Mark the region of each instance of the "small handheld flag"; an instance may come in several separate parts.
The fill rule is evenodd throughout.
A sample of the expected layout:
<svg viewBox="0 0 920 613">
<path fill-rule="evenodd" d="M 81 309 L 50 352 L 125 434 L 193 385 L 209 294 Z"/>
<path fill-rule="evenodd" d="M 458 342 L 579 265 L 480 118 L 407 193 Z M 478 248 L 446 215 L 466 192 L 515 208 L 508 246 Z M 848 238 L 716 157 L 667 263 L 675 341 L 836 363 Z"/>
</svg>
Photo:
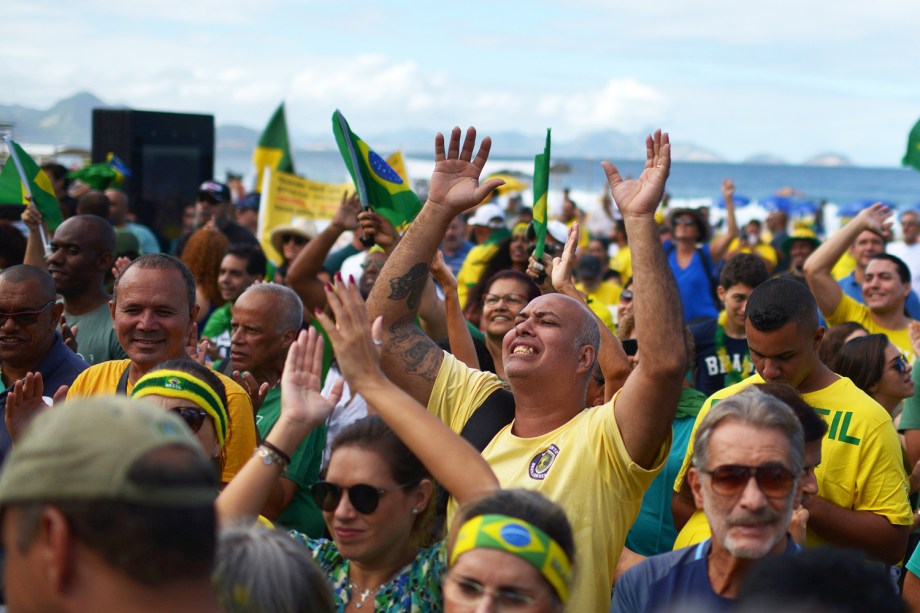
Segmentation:
<svg viewBox="0 0 920 613">
<path fill-rule="evenodd" d="M 542 154 L 536 154 L 534 162 L 534 172 L 533 189 L 534 193 L 533 222 L 536 239 L 536 244 L 533 255 L 538 261 L 543 259 L 547 229 L 547 197 L 549 182 L 551 135 L 551 130 L 547 129 L 545 148 Z"/>
</svg>

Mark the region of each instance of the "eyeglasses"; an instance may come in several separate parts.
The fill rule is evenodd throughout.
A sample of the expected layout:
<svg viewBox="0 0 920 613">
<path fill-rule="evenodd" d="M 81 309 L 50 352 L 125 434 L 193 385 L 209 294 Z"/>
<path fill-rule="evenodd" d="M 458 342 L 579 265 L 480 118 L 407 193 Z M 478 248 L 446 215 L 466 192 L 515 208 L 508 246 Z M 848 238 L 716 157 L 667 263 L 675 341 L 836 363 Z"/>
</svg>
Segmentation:
<svg viewBox="0 0 920 613">
<path fill-rule="evenodd" d="M 620 299 L 623 302 L 631 302 L 634 297 L 633 291 L 629 289 L 625 289 L 621 292 Z"/>
<path fill-rule="evenodd" d="M 696 219 L 692 217 L 688 216 L 682 216 L 674 219 L 674 225 L 696 225 Z"/>
<path fill-rule="evenodd" d="M 909 363 L 905 356 L 902 354 L 895 358 L 892 362 L 892 366 L 896 372 L 902 375 L 907 374 L 911 368 Z"/>
<path fill-rule="evenodd" d="M 351 506 L 359 513 L 366 515 L 374 513 L 378 506 L 380 498 L 388 492 L 416 485 L 419 481 L 415 480 L 408 483 L 402 484 L 390 489 L 377 488 L 366 484 L 358 484 L 348 487 L 343 487 L 327 481 L 320 481 L 310 486 L 310 490 L 315 503 L 324 511 L 329 512 L 335 511 L 341 500 L 343 493 L 347 492 Z"/>
<path fill-rule="evenodd" d="M 300 235 L 294 234 L 286 233 L 281 235 L 281 243 L 284 244 L 291 242 L 298 246 L 304 246 L 308 241 L 308 239 Z"/>
<path fill-rule="evenodd" d="M 8 318 L 12 319 L 15 325 L 19 327 L 23 327 L 35 324 L 42 313 L 55 304 L 55 301 L 50 301 L 38 310 L 26 311 L 21 311 L 10 313 L 0 312 L 0 327 L 4 326 Z"/>
<path fill-rule="evenodd" d="M 739 465 L 724 465 L 711 470 L 699 471 L 710 476 L 712 488 L 715 493 L 724 496 L 731 497 L 740 495 L 744 490 L 752 476 L 756 481 L 758 486 L 765 496 L 772 498 L 781 498 L 791 493 L 795 480 L 795 475 L 788 469 L 780 465 L 747 466 Z"/>
<path fill-rule="evenodd" d="M 448 573 L 443 595 L 445 599 L 462 606 L 475 607 L 486 595 L 490 596 L 495 609 L 499 611 L 516 611 L 531 607 L 536 603 L 536 599 L 531 595 L 510 589 L 500 589 L 488 588 L 480 583 L 469 579 L 456 577 Z"/>
<path fill-rule="evenodd" d="M 197 406 L 195 407 L 177 407 L 170 409 L 170 412 L 177 414 L 189 427 L 191 431 L 197 433 L 203 425 L 205 418 L 209 416 L 206 411 Z"/>
<path fill-rule="evenodd" d="M 514 293 L 502 295 L 488 293 L 483 295 L 482 300 L 484 305 L 491 306 L 496 306 L 500 301 L 504 302 L 507 306 L 524 306 L 528 301 L 527 297 L 523 295 Z"/>
</svg>

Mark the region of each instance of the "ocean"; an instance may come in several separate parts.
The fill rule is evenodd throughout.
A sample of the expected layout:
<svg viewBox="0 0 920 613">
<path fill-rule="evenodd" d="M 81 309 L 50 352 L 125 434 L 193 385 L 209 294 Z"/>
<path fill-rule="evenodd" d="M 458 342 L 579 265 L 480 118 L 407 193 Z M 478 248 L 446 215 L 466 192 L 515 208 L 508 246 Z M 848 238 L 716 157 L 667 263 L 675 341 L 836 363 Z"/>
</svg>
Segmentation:
<svg viewBox="0 0 920 613">
<path fill-rule="evenodd" d="M 858 201 L 883 200 L 900 209 L 920 207 L 920 172 L 912 169 L 890 168 L 830 167 L 720 163 L 673 162 L 667 187 L 672 207 L 709 205 L 720 198 L 720 186 L 723 178 L 732 178 L 736 187 L 736 194 L 751 199 L 751 204 L 738 209 L 737 216 L 741 223 L 753 218 L 763 219 L 767 212 L 756 202 L 783 190 L 792 190 L 798 198 L 817 202 L 826 201 L 826 230 L 831 231 L 837 227 L 836 209 Z M 597 211 L 600 197 L 606 187 L 606 180 L 598 159 L 553 158 L 553 164 L 565 163 L 569 172 L 551 174 L 549 206 L 551 215 L 561 207 L 563 188 L 569 188 L 572 199 L 589 214 Z M 325 151 L 294 151 L 295 167 L 298 173 L 318 181 L 341 182 L 349 177 L 337 150 Z M 215 163 L 216 177 L 221 178 L 229 171 L 245 175 L 249 185 L 254 175 L 249 154 L 218 149 Z M 512 171 L 532 176 L 533 159 L 492 157 L 484 172 Z M 414 185 L 429 178 L 433 165 L 433 157 L 406 154 L 407 170 Z M 612 160 L 624 176 L 638 176 L 644 163 L 636 160 Z M 526 192 L 522 195 L 525 203 L 532 203 L 532 194 Z M 713 221 L 718 221 L 721 212 L 714 206 Z"/>
</svg>

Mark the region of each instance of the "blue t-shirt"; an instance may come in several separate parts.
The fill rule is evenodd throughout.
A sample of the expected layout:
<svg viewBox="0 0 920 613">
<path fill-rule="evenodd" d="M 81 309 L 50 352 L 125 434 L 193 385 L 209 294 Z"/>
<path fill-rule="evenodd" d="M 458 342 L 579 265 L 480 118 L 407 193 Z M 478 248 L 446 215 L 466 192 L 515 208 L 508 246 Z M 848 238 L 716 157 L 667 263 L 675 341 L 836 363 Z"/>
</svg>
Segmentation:
<svg viewBox="0 0 920 613">
<path fill-rule="evenodd" d="M 691 326 L 691 331 L 694 337 L 696 358 L 696 371 L 694 375 L 693 387 L 704 393 L 707 397 L 727 386 L 725 379 L 725 371 L 716 353 L 715 339 L 717 320 L 711 319 Z M 744 365 L 745 358 L 750 356 L 746 338 L 736 339 L 726 335 L 725 340 L 726 354 L 733 367 L 740 375 L 740 381 L 756 373 L 752 361 L 748 359 L 747 372 L 740 372 Z"/>
<path fill-rule="evenodd" d="M 718 317 L 719 307 L 715 303 L 712 292 L 713 283 L 706 271 L 706 267 L 700 258 L 701 256 L 706 258 L 709 270 L 714 276 L 715 272 L 715 264 L 712 260 L 708 244 L 704 245 L 695 252 L 686 268 L 681 268 L 678 263 L 675 245 L 670 241 L 666 241 L 664 247 L 669 266 L 676 281 L 681 299 L 685 321 L 689 322 L 705 318 L 714 318 Z"/>
<path fill-rule="evenodd" d="M 649 558 L 625 572 L 616 583 L 611 611 L 619 613 L 656 613 L 662 611 L 694 610 L 713 612 L 729 610 L 734 601 L 716 594 L 712 589 L 708 575 L 707 560 L 711 545 L 711 538 L 699 544 Z M 802 549 L 787 535 L 787 545 L 784 555 L 797 555 Z"/>
</svg>

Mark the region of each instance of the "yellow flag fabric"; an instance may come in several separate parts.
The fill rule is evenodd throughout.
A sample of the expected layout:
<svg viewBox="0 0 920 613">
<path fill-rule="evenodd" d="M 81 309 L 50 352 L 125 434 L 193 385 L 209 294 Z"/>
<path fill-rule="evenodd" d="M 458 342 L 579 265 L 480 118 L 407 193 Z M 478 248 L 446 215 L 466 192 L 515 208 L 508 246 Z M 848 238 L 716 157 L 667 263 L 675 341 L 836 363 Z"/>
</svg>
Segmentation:
<svg viewBox="0 0 920 613">
<path fill-rule="evenodd" d="M 409 183 L 409 178 L 403 155 L 401 151 L 396 151 L 386 159 L 387 162 L 392 169 L 402 178 L 404 182 Z"/>
<path fill-rule="evenodd" d="M 267 190 L 262 193 L 260 228 L 259 240 L 267 257 L 276 262 L 281 262 L 281 255 L 273 247 L 270 240 L 271 230 L 276 226 L 289 223 L 296 217 L 318 220 L 328 220 L 332 218 L 340 205 L 343 193 L 355 191 L 351 181 L 338 184 L 321 183 L 282 172 L 268 172 L 269 178 Z"/>
</svg>

